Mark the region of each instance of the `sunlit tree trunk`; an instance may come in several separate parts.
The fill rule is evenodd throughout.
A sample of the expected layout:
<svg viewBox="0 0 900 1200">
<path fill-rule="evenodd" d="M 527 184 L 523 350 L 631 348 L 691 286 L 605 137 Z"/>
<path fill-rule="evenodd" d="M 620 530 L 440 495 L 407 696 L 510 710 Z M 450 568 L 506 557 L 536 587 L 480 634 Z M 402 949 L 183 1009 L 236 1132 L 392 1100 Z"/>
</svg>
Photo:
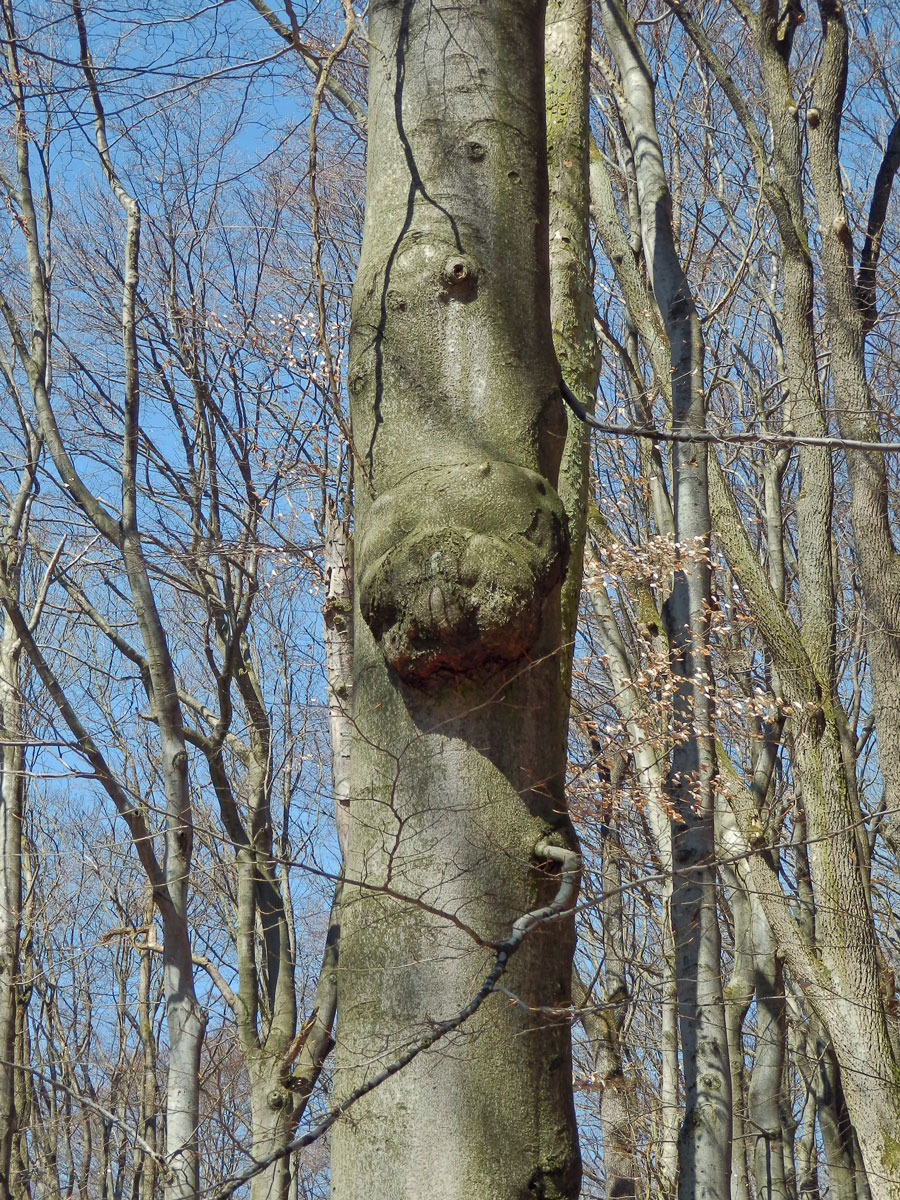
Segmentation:
<svg viewBox="0 0 900 1200">
<path fill-rule="evenodd" d="M 732 1081 L 732 1157 L 731 1200 L 749 1200 L 749 1180 L 747 1156 L 746 1091 L 746 1074 L 744 1060 L 744 1025 L 753 997 L 753 960 L 750 901 L 738 884 L 729 896 L 734 938 L 733 963 L 731 974 L 724 988 L 725 1013 Z M 725 851 L 722 856 L 729 857 Z"/>
<path fill-rule="evenodd" d="M 601 880 L 603 900 L 600 906 L 604 963 L 602 994 L 590 998 L 580 980 L 575 981 L 575 1005 L 585 1009 L 582 1019 L 590 1044 L 599 1095 L 606 1200 L 627 1200 L 637 1195 L 638 1175 L 635 1133 L 637 1118 L 633 1078 L 629 1077 L 622 1032 L 629 1004 L 624 945 L 624 921 L 621 864 L 622 850 L 613 818 L 603 829 Z M 620 781 L 624 760 L 621 756 L 613 765 L 610 782 L 613 797 Z"/>
<path fill-rule="evenodd" d="M 731 1081 L 722 991 L 713 822 L 714 811 L 713 684 L 707 652 L 711 587 L 709 556 L 711 529 L 705 444 L 690 439 L 705 430 L 702 330 L 689 284 L 678 255 L 672 220 L 672 206 L 655 119 L 653 78 L 622 0 L 605 0 L 601 5 L 604 32 L 621 80 L 621 111 L 634 156 L 644 259 L 670 347 L 673 430 L 685 437 L 672 445 L 672 492 L 675 539 L 680 551 L 665 615 L 675 683 L 672 756 L 666 788 L 678 821 L 673 830 L 674 877 L 672 903 L 685 1102 L 679 1145 L 679 1196 L 684 1200 L 717 1199 L 729 1193 L 731 1165 Z"/>
<path fill-rule="evenodd" d="M 22 979 L 20 975 L 20 950 L 22 934 L 22 867 L 25 782 L 25 737 L 22 695 L 22 643 L 8 614 L 0 607 L 0 807 L 0 1061 L 0 1195 L 5 1200 L 18 1200 L 27 1193 L 27 1179 L 23 1176 L 18 1144 L 25 1131 L 21 1107 L 23 1063 L 15 1067 L 20 1049 Z M 29 460 L 22 464 L 19 486 L 11 495 L 0 531 L 0 573 L 4 589 L 18 597 L 28 518 L 33 492 L 39 441 L 31 428 L 23 421 L 23 440 Z"/>
<path fill-rule="evenodd" d="M 599 364 L 599 354 L 594 326 L 593 261 L 591 246 L 589 174 L 590 131 L 588 86 L 591 36 L 591 4 L 586 0 L 549 0 L 546 18 L 546 66 L 547 148 L 550 183 L 549 249 L 551 314 L 555 347 L 565 381 L 588 411 L 593 411 Z M 568 519 L 570 555 L 561 595 L 563 640 L 569 650 L 562 662 L 564 687 L 571 687 L 571 665 L 582 583 L 582 568 L 587 523 L 590 429 L 584 422 L 570 420 L 559 475 L 559 492 Z"/>
<path fill-rule="evenodd" d="M 567 553 L 564 510 L 555 489 L 566 430 L 550 326 L 543 5 L 403 2 L 371 8 L 368 184 L 362 257 L 354 291 L 349 379 L 356 453 L 354 719 L 349 836 L 339 975 L 340 1015 L 335 1085 L 339 1098 L 473 998 L 494 955 L 483 943 L 504 940 L 516 918 L 556 891 L 555 872 L 535 850 L 542 839 L 573 845 L 564 802 L 566 700 L 560 678 L 560 589 Z M 568 1023 L 547 1014 L 571 998 L 572 921 L 564 919 L 529 934 L 502 981 L 510 996 L 493 995 L 467 1023 L 357 1103 L 332 1136 L 332 1188 L 334 1197 L 459 1197 L 577 1196 L 580 1172 L 573 1113 Z"/>
</svg>

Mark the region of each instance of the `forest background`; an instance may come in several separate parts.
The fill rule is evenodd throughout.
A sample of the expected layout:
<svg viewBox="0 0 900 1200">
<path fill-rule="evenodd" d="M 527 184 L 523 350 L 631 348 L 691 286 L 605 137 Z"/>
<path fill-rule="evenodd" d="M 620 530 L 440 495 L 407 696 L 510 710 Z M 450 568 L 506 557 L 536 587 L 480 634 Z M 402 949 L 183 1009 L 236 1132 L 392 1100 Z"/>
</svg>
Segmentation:
<svg viewBox="0 0 900 1200">
<path fill-rule="evenodd" d="M 3 758 L 0 851 L 0 1176 L 6 1196 L 119 1197 L 327 1194 L 332 1103 L 341 865 L 348 839 L 352 723 L 352 488 L 361 465 L 348 420 L 350 293 L 364 228 L 369 14 L 342 7 L 220 3 L 196 11 L 3 1 L 2 478 L 0 725 Z M 900 846 L 900 565 L 896 553 L 897 226 L 890 194 L 900 159 L 900 20 L 889 3 L 750 4 L 598 1 L 591 26 L 584 5 L 551 0 L 546 61 L 551 308 L 562 377 L 599 428 L 567 412 L 591 464 L 587 492 L 565 502 L 581 515 L 585 574 L 562 597 L 572 641 L 567 795 L 583 861 L 572 999 L 540 1020 L 571 1029 L 584 1196 L 895 1197 L 900 1190 L 896 879 Z M 691 529 L 684 481 L 707 464 Z M 676 618 L 679 578 L 696 583 L 686 623 Z M 409 1030 L 385 1034 L 392 1057 L 409 1044 Z M 456 912 L 428 913 L 471 936 Z M 491 1002 L 518 1003 L 501 978 Z M 434 909 L 425 891 L 403 903 Z"/>
</svg>

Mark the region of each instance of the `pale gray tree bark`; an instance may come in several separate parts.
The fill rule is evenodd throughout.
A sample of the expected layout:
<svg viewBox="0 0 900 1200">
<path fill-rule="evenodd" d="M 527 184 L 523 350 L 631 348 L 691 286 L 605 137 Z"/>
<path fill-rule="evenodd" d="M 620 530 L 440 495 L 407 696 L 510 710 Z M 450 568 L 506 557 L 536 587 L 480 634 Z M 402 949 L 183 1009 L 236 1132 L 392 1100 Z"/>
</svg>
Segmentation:
<svg viewBox="0 0 900 1200">
<path fill-rule="evenodd" d="M 350 777 L 352 739 L 353 635 L 352 542 L 347 524 L 339 519 L 335 503 L 328 500 L 324 515 L 325 546 L 324 553 L 325 581 L 325 599 L 323 605 L 325 663 L 328 686 L 328 702 L 335 826 L 342 858 L 346 856 L 349 833 Z"/>
<path fill-rule="evenodd" d="M 556 894 L 555 870 L 535 851 L 544 838 L 573 845 L 564 799 L 566 698 L 560 680 L 560 590 L 567 550 L 564 511 L 555 489 L 566 430 L 550 326 L 543 6 L 403 3 L 370 8 L 369 161 L 363 251 L 354 292 L 349 378 L 355 445 L 364 466 L 356 478 L 354 716 L 351 814 L 339 967 L 340 1020 L 335 1085 L 339 1098 L 474 996 L 495 944 L 538 899 Z M 547 1013 L 570 1002 L 572 920 L 561 919 L 528 935 L 502 983 L 515 999 L 493 995 L 457 1034 L 424 1053 L 356 1104 L 332 1135 L 332 1187 L 335 1198 L 414 1196 L 454 1197 L 577 1196 L 580 1174 L 572 1104 L 569 1025 Z"/>
<path fill-rule="evenodd" d="M 738 883 L 730 878 L 731 873 L 725 868 L 723 875 L 725 882 L 734 884 L 729 896 L 733 933 L 733 960 L 731 974 L 723 989 L 732 1086 L 732 1131 L 731 1200 L 749 1200 L 750 1190 L 747 1151 L 746 1073 L 744 1061 L 744 1025 L 754 993 L 750 900 Z"/>
<path fill-rule="evenodd" d="M 723 872 L 733 887 L 732 903 L 735 931 L 735 968 L 726 993 L 732 1073 L 741 1107 L 735 1106 L 733 1128 L 742 1179 L 734 1167 L 732 1197 L 742 1193 L 758 1200 L 790 1200 L 794 1193 L 789 1183 L 790 1143 L 787 1138 L 784 1095 L 787 1042 L 784 973 L 776 942 L 750 875 L 743 861 L 749 850 L 724 795 L 718 808 L 720 854 L 730 865 Z M 743 1026 L 750 1004 L 755 1000 L 755 1053 L 745 1088 Z"/>
<path fill-rule="evenodd" d="M 575 980 L 575 1004 L 583 1009 L 582 1021 L 590 1043 L 599 1098 L 606 1200 L 627 1200 L 636 1196 L 639 1182 L 635 1135 L 638 1116 L 635 1100 L 633 1077 L 629 1077 L 622 1035 L 630 1000 L 626 968 L 621 860 L 622 852 L 614 812 L 602 830 L 601 890 L 602 898 L 599 908 L 603 953 L 602 991 L 599 996 L 589 996 L 579 978 Z M 626 763 L 623 754 L 611 765 L 609 782 L 613 803 Z"/>
<path fill-rule="evenodd" d="M 593 266 L 590 221 L 590 177 L 589 72 L 591 37 L 591 4 L 586 0 L 549 0 L 546 17 L 545 68 L 548 161 L 550 190 L 549 239 L 551 315 L 555 347 L 564 379 L 587 410 L 593 411 L 600 359 L 594 323 Z M 584 547 L 587 527 L 590 427 L 573 419 L 569 424 L 559 477 L 559 493 L 567 515 L 570 545 L 569 560 L 561 595 L 563 640 L 569 649 L 562 662 L 564 688 L 571 689 L 571 666 L 582 586 Z"/>
<path fill-rule="evenodd" d="M 19 1120 L 16 1103 L 16 1071 L 17 1011 L 20 985 L 19 979 L 22 893 L 21 862 L 25 754 L 21 716 L 20 670 L 21 644 L 8 617 L 4 614 L 0 644 L 0 736 L 3 740 L 0 782 L 0 1058 L 3 1064 L 0 1068 L 0 1195 L 9 1200 L 21 1194 L 22 1180 L 18 1178 L 16 1146 Z M 17 574 L 18 564 L 11 562 L 8 543 L 3 567 L 6 585 L 10 587 L 10 574 Z M 11 543 L 16 547 L 15 534 Z"/>
<path fill-rule="evenodd" d="M 23 851 L 26 780 L 26 734 L 24 721 L 22 643 L 7 612 L 3 609 L 0 624 L 0 1062 L 0 1195 L 5 1200 L 22 1200 L 28 1185 L 19 1146 L 26 1129 L 21 1101 L 24 1064 L 18 1061 L 21 1048 L 22 1002 L 25 991 L 21 961 L 23 886 Z M 30 511 L 33 503 L 41 445 L 39 436 L 26 418 L 8 359 L 3 354 L 0 363 L 8 404 L 17 410 L 24 456 L 16 488 L 7 494 L 8 503 L 0 531 L 0 577 L 3 589 L 19 599 L 21 591 L 21 574 L 27 541 Z M 41 601 L 40 595 L 32 613 L 32 621 L 38 620 Z"/>
<path fill-rule="evenodd" d="M 858 1184 L 862 1185 L 860 1200 L 868 1195 L 864 1174 L 860 1175 L 861 1166 L 840 1083 L 840 1072 L 833 1048 L 819 1021 L 798 998 L 791 998 L 789 1005 L 793 1009 L 792 1036 L 792 1059 L 813 1103 L 823 1150 L 823 1162 L 827 1175 L 829 1193 L 846 1200 L 857 1200 Z"/>
<path fill-rule="evenodd" d="M 139 1132 L 144 1145 L 135 1145 L 133 1164 L 132 1200 L 153 1200 L 156 1195 L 159 1163 L 155 1153 L 160 1137 L 157 1092 L 157 1066 L 158 1058 L 151 991 L 152 972 L 150 950 L 143 950 L 138 953 L 140 961 L 136 999 L 138 1029 L 141 1051 L 141 1073 L 139 1091 Z M 152 923 L 155 910 L 152 894 L 148 888 L 144 908 L 144 924 L 149 927 Z"/>
<path fill-rule="evenodd" d="M 754 963 L 754 981 L 756 1000 L 756 1048 L 748 1094 L 748 1136 L 752 1150 L 751 1157 L 755 1197 L 765 1200 L 791 1200 L 787 1157 L 790 1147 L 785 1131 L 786 1106 L 784 1102 L 786 1043 L 785 985 L 783 967 L 771 929 L 759 902 L 751 897 L 752 906 L 751 929 Z"/>
<path fill-rule="evenodd" d="M 685 440 L 674 442 L 672 454 L 672 493 L 675 539 L 681 553 L 665 614 L 676 687 L 673 705 L 673 747 L 666 791 L 679 820 L 673 830 L 674 881 L 672 903 L 685 1100 L 679 1145 L 679 1195 L 683 1200 L 721 1197 L 729 1193 L 731 1165 L 731 1080 L 722 991 L 716 885 L 713 784 L 716 769 L 712 726 L 713 684 L 707 653 L 711 582 L 709 556 L 711 530 L 705 445 Z M 678 255 L 673 227 L 671 199 L 655 119 L 653 80 L 624 2 L 604 0 L 601 7 L 605 37 L 617 68 L 621 92 L 620 109 L 634 157 L 644 259 L 671 351 L 672 431 L 689 436 L 705 429 L 702 333 L 691 290 Z"/>
</svg>

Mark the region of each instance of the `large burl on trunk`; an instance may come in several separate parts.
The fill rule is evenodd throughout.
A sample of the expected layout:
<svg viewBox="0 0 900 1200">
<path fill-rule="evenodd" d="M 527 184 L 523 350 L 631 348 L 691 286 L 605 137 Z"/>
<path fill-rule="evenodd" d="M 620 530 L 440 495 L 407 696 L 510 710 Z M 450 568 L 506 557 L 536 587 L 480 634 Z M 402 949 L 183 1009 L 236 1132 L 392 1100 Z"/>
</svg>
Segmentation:
<svg viewBox="0 0 900 1200">
<path fill-rule="evenodd" d="M 560 680 L 560 588 L 568 553 L 566 518 L 555 488 L 566 429 L 550 327 L 542 3 L 382 1 L 370 5 L 370 94 L 368 186 L 363 251 L 354 293 L 349 377 L 354 441 L 363 465 L 356 478 L 356 598 L 351 820 L 340 957 L 336 1092 L 342 1097 L 473 997 L 515 918 L 555 895 L 559 869 L 535 853 L 540 840 L 575 845 L 564 802 L 566 699 Z M 461 1027 L 367 1096 L 335 1127 L 332 1156 L 333 1195 L 340 1200 L 576 1197 L 580 1172 L 571 1090 L 569 1003 L 574 931 L 571 917 L 550 922 L 527 936 L 495 994 Z"/>
</svg>

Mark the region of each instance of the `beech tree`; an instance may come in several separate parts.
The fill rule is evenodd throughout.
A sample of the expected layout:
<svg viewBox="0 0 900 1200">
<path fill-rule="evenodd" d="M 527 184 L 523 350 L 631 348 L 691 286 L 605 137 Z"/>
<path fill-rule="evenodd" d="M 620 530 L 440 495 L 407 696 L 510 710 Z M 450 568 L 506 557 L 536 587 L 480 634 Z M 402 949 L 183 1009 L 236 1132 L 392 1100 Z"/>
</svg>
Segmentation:
<svg viewBox="0 0 900 1200">
<path fill-rule="evenodd" d="M 369 38 L 385 51 L 369 58 L 367 213 L 353 303 L 348 379 L 356 466 L 354 512 L 356 601 L 350 825 L 341 936 L 337 1096 L 346 1095 L 422 1037 L 444 1029 L 447 1035 L 365 1096 L 332 1134 L 332 1186 L 335 1197 L 412 1195 L 426 1171 L 435 1194 L 577 1196 L 580 1172 L 572 1102 L 569 1027 L 543 1015 L 569 1003 L 574 933 L 571 912 L 533 930 L 510 958 L 502 982 L 517 1002 L 492 993 L 456 1034 L 454 1021 L 478 991 L 478 980 L 524 916 L 548 906 L 576 855 L 564 796 L 567 699 L 563 688 L 560 592 L 569 552 L 565 512 L 556 489 L 567 430 L 550 319 L 543 5 L 378 5 L 369 13 Z"/>
<path fill-rule="evenodd" d="M 38 89 L 24 67 L 34 16 L 4 8 L 13 169 L 3 180 L 22 256 L 0 290 L 9 348 L 3 382 L 20 415 L 17 488 L 11 489 L 2 586 L 4 613 L 4 720 L 10 725 L 4 767 L 3 1034 L 5 1063 L 22 1058 L 14 1043 L 24 967 L 19 963 L 24 765 L 20 660 L 29 661 L 67 753 L 112 802 L 143 870 L 155 913 L 125 911 L 110 937 L 127 940 L 122 956 L 139 974 L 142 1064 L 149 1077 L 141 1102 L 140 1160 L 132 1168 L 133 1187 L 195 1197 L 201 1185 L 204 1036 L 216 995 L 230 1013 L 251 1100 L 248 1124 L 257 1158 L 286 1145 L 301 1118 L 330 1044 L 334 1011 L 333 940 L 326 932 L 322 980 L 300 1033 L 289 854 L 290 802 L 302 762 L 294 690 L 299 672 L 271 653 L 264 664 L 254 649 L 256 631 L 275 650 L 264 607 L 274 568 L 261 566 L 268 529 L 279 566 L 299 555 L 290 533 L 307 540 L 301 522 L 287 521 L 311 428 L 293 412 L 282 422 L 274 386 L 263 425 L 257 399 L 275 370 L 302 375 L 309 389 L 315 371 L 291 355 L 304 340 L 294 304 L 287 324 L 267 300 L 281 285 L 270 229 L 262 228 L 257 256 L 242 260 L 221 233 L 261 204 L 276 227 L 287 209 L 274 166 L 259 186 L 225 197 L 217 173 L 234 132 L 231 117 L 214 134 L 209 191 L 197 202 L 208 165 L 178 155 L 179 129 L 163 116 L 159 124 L 160 198 L 140 178 L 134 186 L 114 149 L 85 13 L 76 3 L 71 12 L 74 59 L 68 77 L 84 101 L 91 158 L 80 167 L 102 184 L 91 196 L 96 227 L 84 240 L 56 227 L 54 109 L 58 84 L 48 71 Z M 195 844 L 211 826 L 228 850 L 204 853 L 204 868 L 225 879 L 221 918 L 234 951 L 222 953 L 222 930 L 205 937 L 198 899 L 192 899 Z M 61 541 L 46 547 L 47 511 L 40 535 L 24 537 L 43 446 L 51 469 L 43 476 L 63 493 Z M 164 1056 L 157 1056 L 148 1008 L 150 957 L 161 962 L 167 1035 Z M 281 1154 L 252 1181 L 252 1195 L 285 1195 L 289 1161 Z M 10 1070 L 4 1095 L 4 1178 L 23 1113 L 10 1097 L 18 1076 Z M 68 1175 L 94 1181 L 88 1119 L 74 1140 Z M 64 605 L 71 624 L 60 644 L 39 617 L 49 594 L 52 613 Z M 108 1109 L 118 1111 L 128 1039 L 122 1032 Z M 25 560 L 44 574 L 35 605 L 18 586 Z M 165 1072 L 164 1123 L 154 1109 L 157 1063 Z M 84 647 L 86 674 L 73 679 L 66 660 Z M 75 1066 L 65 1086 L 76 1095 L 91 1073 Z M 286 495 L 283 533 L 266 508 Z M 96 290 L 87 333 L 82 322 L 85 288 Z M 43 120 L 48 143 L 36 152 L 32 130 Z M 110 704 L 104 678 L 125 684 Z M 66 267 L 55 274 L 52 263 L 65 245 Z M 289 581 L 280 602 L 291 607 Z"/>
</svg>

